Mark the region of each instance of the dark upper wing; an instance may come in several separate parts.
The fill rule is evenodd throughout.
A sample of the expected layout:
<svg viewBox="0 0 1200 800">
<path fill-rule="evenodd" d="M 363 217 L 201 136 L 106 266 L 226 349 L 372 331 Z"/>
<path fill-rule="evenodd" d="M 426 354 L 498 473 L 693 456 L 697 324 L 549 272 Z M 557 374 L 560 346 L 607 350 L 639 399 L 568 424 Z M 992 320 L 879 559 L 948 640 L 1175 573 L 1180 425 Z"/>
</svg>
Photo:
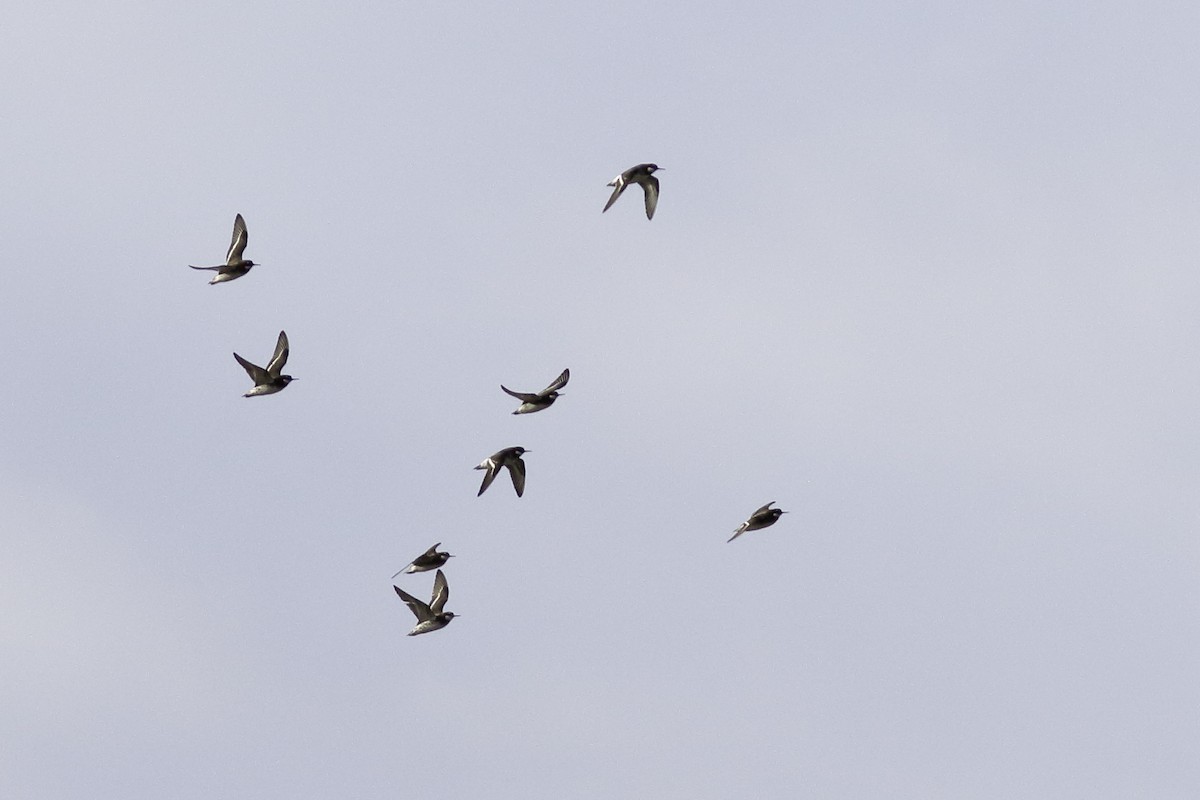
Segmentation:
<svg viewBox="0 0 1200 800">
<path fill-rule="evenodd" d="M 444 575 L 443 571 L 439 569 L 436 574 L 434 583 L 432 599 L 429 607 L 432 614 L 436 615 L 442 613 L 449 596 L 448 584 Z"/>
<path fill-rule="evenodd" d="M 776 502 L 772 501 L 757 509 L 751 516 L 752 519 L 757 516 L 758 516 L 770 511 L 770 506 Z"/>
<path fill-rule="evenodd" d="M 539 395 L 535 393 L 522 393 L 507 389 L 505 386 L 501 385 L 501 389 L 508 394 L 525 402 L 532 402 L 538 399 Z"/>
<path fill-rule="evenodd" d="M 489 459 L 486 463 L 486 467 L 483 467 L 486 471 L 477 496 L 481 496 L 491 484 L 494 480 L 498 472 L 499 468 L 493 459 Z"/>
<path fill-rule="evenodd" d="M 624 191 L 628 184 L 623 177 L 617 181 L 617 183 L 613 193 L 602 211 L 602 213 L 607 211 L 615 202 Z"/>
<path fill-rule="evenodd" d="M 287 336 L 285 332 L 281 331 L 278 338 L 276 347 L 272 358 L 267 367 L 267 372 L 273 377 L 278 377 L 286 364 L 289 354 L 289 344 Z"/>
<path fill-rule="evenodd" d="M 245 370 L 257 386 L 263 384 L 270 380 L 268 373 L 260 367 L 249 362 L 236 353 L 233 354 L 237 361 Z"/>
<path fill-rule="evenodd" d="M 564 371 L 549 385 L 538 394 L 545 396 L 563 387 L 568 383 L 570 376 L 569 369 L 564 369 Z"/>
<path fill-rule="evenodd" d="M 240 213 L 236 215 L 235 220 L 230 248 L 227 254 L 227 263 L 231 264 L 241 260 L 248 241 L 248 232 L 242 215 Z"/>
<path fill-rule="evenodd" d="M 394 586 L 394 590 L 407 605 L 417 618 L 419 622 L 423 622 L 431 618 L 430 607 L 420 600 L 408 594 L 398 587 Z"/>
<path fill-rule="evenodd" d="M 641 183 L 645 194 L 645 207 L 647 218 L 652 219 L 654 215 L 659 195 L 659 180 L 651 175 L 645 178 Z"/>
<path fill-rule="evenodd" d="M 514 457 L 508 460 L 507 464 L 517 496 L 522 497 L 525 486 L 526 478 L 526 465 L 520 457 Z"/>
</svg>

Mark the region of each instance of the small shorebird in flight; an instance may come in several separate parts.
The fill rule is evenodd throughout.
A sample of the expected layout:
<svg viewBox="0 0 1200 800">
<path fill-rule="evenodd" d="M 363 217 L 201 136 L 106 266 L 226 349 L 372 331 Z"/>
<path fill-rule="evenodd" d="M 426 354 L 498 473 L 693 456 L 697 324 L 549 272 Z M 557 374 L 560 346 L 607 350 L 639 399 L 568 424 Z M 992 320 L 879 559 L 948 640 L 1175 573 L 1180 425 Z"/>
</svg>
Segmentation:
<svg viewBox="0 0 1200 800">
<path fill-rule="evenodd" d="M 506 448 L 492 455 L 474 468 L 478 470 L 487 470 L 477 496 L 481 496 L 492 483 L 501 469 L 507 467 L 509 471 L 517 497 L 523 496 L 526 477 L 526 467 L 520 456 L 530 451 L 518 446 Z"/>
<path fill-rule="evenodd" d="M 443 609 L 448 599 L 449 591 L 444 573 L 439 569 L 436 573 L 431 601 L 427 604 L 408 594 L 398 587 L 393 587 L 398 596 L 406 603 L 417 619 L 417 623 L 407 635 L 415 636 L 444 628 L 456 615 L 452 612 L 444 612 Z"/>
<path fill-rule="evenodd" d="M 613 179 L 607 185 L 616 187 L 602 212 L 607 211 L 622 194 L 629 184 L 636 183 L 642 187 L 645 197 L 645 209 L 648 220 L 652 220 L 658 200 L 659 192 L 659 180 L 652 175 L 661 167 L 651 163 L 637 165 L 628 169 Z"/>
<path fill-rule="evenodd" d="M 521 400 L 522 404 L 513 413 L 514 415 L 532 413 L 542 410 L 553 404 L 559 395 L 559 390 L 566 385 L 570 377 L 569 369 L 565 369 L 549 386 L 537 393 L 525 393 L 513 391 L 502 385 L 500 388 L 509 395 Z"/>
<path fill-rule="evenodd" d="M 254 364 L 243 358 L 235 352 L 234 356 L 237 361 L 246 371 L 255 384 L 254 388 L 242 396 L 249 397 L 271 394 L 281 391 L 294 379 L 293 376 L 281 374 L 289 355 L 289 342 L 285 332 L 281 330 L 272 358 L 265 369 Z"/>
<path fill-rule="evenodd" d="M 745 532 L 761 529 L 773 525 L 785 511 L 777 508 L 769 508 L 776 501 L 772 501 L 754 511 L 746 521 L 742 523 L 727 542 L 731 542 Z"/>
<path fill-rule="evenodd" d="M 426 551 L 411 562 L 404 568 L 393 575 L 392 579 L 403 573 L 410 574 L 427 571 L 443 566 L 453 554 L 437 551 L 440 542 L 432 546 Z"/>
<path fill-rule="evenodd" d="M 211 285 L 234 280 L 248 273 L 253 266 L 258 266 L 255 262 L 243 258 L 243 254 L 248 242 L 248 234 L 244 219 L 240 213 L 235 217 L 232 239 L 227 255 L 227 261 L 224 265 L 206 266 L 199 266 L 189 265 L 192 269 L 203 270 L 215 270 L 217 274 L 208 282 Z"/>
</svg>

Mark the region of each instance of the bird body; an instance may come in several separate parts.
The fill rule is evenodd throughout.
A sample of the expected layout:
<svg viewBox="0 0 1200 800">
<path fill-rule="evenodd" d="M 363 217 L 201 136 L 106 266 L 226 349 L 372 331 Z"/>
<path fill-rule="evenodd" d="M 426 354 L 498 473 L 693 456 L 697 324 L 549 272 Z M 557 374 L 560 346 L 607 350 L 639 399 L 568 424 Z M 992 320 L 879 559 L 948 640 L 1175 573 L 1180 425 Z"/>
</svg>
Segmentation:
<svg viewBox="0 0 1200 800">
<path fill-rule="evenodd" d="M 443 612 L 449 594 L 448 587 L 443 571 L 439 569 L 436 573 L 431 601 L 427 604 L 407 593 L 398 587 L 393 587 L 398 596 L 406 603 L 418 621 L 407 635 L 414 636 L 441 629 L 447 625 L 456 615 L 452 612 Z"/>
<path fill-rule="evenodd" d="M 659 181 L 652 174 L 661 168 L 651 163 L 643 163 L 630 168 L 614 178 L 607 185 L 615 187 L 614 191 L 601 213 L 606 212 L 622 194 L 629 184 L 636 183 L 642 187 L 645 197 L 645 209 L 648 220 L 652 220 L 655 212 L 659 194 Z"/>
<path fill-rule="evenodd" d="M 547 408 L 553 404 L 559 395 L 559 390 L 566 385 L 570 377 L 569 369 L 564 369 L 562 373 L 549 385 L 541 391 L 536 393 L 529 393 L 515 392 L 502 385 L 501 389 L 508 394 L 521 400 L 522 404 L 512 413 L 516 415 L 536 412 Z"/>
<path fill-rule="evenodd" d="M 742 523 L 727 542 L 731 542 L 745 532 L 761 529 L 773 525 L 785 511 L 777 508 L 769 508 L 776 501 L 772 501 L 754 511 L 746 521 Z"/>
<path fill-rule="evenodd" d="M 517 497 L 523 496 L 526 476 L 526 467 L 520 456 L 529 451 L 522 447 L 510 447 L 499 451 L 486 459 L 473 469 L 486 470 L 482 483 L 476 496 L 481 496 L 492 483 L 502 468 L 508 468 Z"/>
<path fill-rule="evenodd" d="M 248 232 L 242 215 L 238 213 L 235 218 L 232 240 L 227 255 L 227 260 L 225 264 L 212 266 L 199 266 L 189 265 L 192 269 L 203 270 L 214 270 L 217 274 L 208 282 L 211 285 L 234 280 L 248 273 L 252 267 L 258 265 L 254 262 L 243 258 L 243 254 L 248 242 Z"/>
<path fill-rule="evenodd" d="M 443 566 L 452 555 L 447 552 L 437 552 L 440 542 L 432 546 L 426 551 L 411 562 L 404 568 L 393 575 L 392 579 L 403 573 L 410 574 L 427 571 Z"/>
<path fill-rule="evenodd" d="M 286 333 L 282 330 L 279 335 L 274 353 L 271 360 L 265 369 L 254 364 L 243 358 L 235 352 L 234 357 L 255 383 L 254 387 L 242 396 L 249 397 L 271 394 L 281 391 L 295 378 L 280 373 L 286 364 L 290 349 Z"/>
</svg>

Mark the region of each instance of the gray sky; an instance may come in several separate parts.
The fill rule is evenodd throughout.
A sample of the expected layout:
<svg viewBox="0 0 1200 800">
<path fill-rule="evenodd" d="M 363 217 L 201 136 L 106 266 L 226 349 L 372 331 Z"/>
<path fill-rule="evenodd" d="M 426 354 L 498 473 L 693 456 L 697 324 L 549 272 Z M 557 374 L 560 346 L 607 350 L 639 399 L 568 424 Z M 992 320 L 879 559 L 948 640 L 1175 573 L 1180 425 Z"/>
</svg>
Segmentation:
<svg viewBox="0 0 1200 800">
<path fill-rule="evenodd" d="M 6 382 L 0 431 L 0 796 L 18 798 L 687 798 L 1192 798 L 1200 795 L 1200 500 L 1200 285 L 1199 10 L 1182 3 L 1016 3 L 984 11 L 953 3 L 614 3 L 18 4 L 0 33 L 0 229 L 7 265 L 0 303 Z M 417 639 L 387 577 L 436 540 L 450 550 L 451 626 Z M 295 384 L 277 396 L 244 400 L 249 381 L 230 353 L 264 364 L 281 328 L 290 334 Z M 255 271 L 220 287 L 185 265 L 220 261 L 236 212 L 246 216 Z M 664 166 L 658 214 L 647 223 L 636 187 L 602 216 L 611 176 L 643 160 Z M 505 476 L 477 500 L 481 458 L 518 443 L 529 449 L 527 494 L 518 501 Z M 538 390 L 567 366 L 573 380 L 552 410 L 521 418 L 497 385 Z M 747 514 L 770 499 L 791 512 L 772 528 L 725 541 Z M 402 583 L 427 598 L 427 573 Z"/>
</svg>

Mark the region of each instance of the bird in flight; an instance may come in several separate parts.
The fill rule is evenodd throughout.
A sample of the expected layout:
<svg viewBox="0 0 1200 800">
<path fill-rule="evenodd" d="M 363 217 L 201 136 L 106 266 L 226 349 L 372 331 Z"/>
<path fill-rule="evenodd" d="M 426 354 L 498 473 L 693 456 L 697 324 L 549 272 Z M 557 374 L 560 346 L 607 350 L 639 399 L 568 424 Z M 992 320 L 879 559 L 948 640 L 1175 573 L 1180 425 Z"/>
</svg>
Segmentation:
<svg viewBox="0 0 1200 800">
<path fill-rule="evenodd" d="M 745 532 L 761 529 L 773 525 L 785 511 L 777 508 L 769 508 L 776 501 L 772 501 L 754 511 L 746 521 L 742 523 L 727 542 L 731 542 Z"/>
<path fill-rule="evenodd" d="M 510 447 L 497 452 L 489 457 L 474 468 L 478 470 L 487 470 L 477 496 L 481 496 L 492 483 L 501 469 L 507 467 L 509 471 L 517 497 L 523 496 L 526 477 L 526 466 L 520 457 L 528 451 L 522 447 Z"/>
<path fill-rule="evenodd" d="M 392 580 L 402 573 L 410 574 L 427 571 L 443 566 L 453 554 L 437 551 L 440 542 L 432 546 L 426 551 L 411 562 L 404 568 L 393 575 Z"/>
<path fill-rule="evenodd" d="M 532 413 L 542 410 L 553 404 L 559 395 L 559 390 L 566 385 L 570 377 L 569 369 L 564 369 L 562 373 L 550 384 L 544 389 L 536 393 L 525 393 L 513 391 L 502 385 L 501 389 L 508 394 L 522 401 L 521 405 L 513 413 L 514 415 Z"/>
<path fill-rule="evenodd" d="M 289 355 L 289 342 L 285 332 L 281 330 L 272 358 L 265 369 L 254 364 L 243 358 L 235 352 L 234 356 L 237 361 L 246 371 L 255 384 L 253 388 L 243 396 L 250 397 L 271 394 L 281 391 L 295 378 L 291 376 L 281 374 Z"/>
<path fill-rule="evenodd" d="M 240 213 L 235 217 L 232 239 L 227 255 L 227 260 L 225 264 L 212 266 L 199 266 L 189 265 L 192 269 L 205 270 L 216 270 L 216 275 L 208 282 L 211 285 L 234 280 L 248 273 L 253 266 L 258 266 L 255 262 L 243 258 L 243 254 L 248 242 L 248 234 L 244 219 Z"/>
<path fill-rule="evenodd" d="M 616 187 L 604 208 L 602 213 L 609 209 L 631 183 L 639 184 L 643 189 L 645 197 L 645 209 L 648 220 L 652 220 L 658 200 L 659 192 L 659 180 L 652 175 L 661 167 L 651 163 L 637 165 L 628 169 L 613 179 L 606 185 Z"/>
<path fill-rule="evenodd" d="M 398 587 L 393 587 L 398 596 L 406 603 L 415 616 L 418 622 L 407 635 L 415 636 L 444 628 L 456 615 L 452 612 L 444 612 L 443 609 L 448 599 L 449 591 L 444 573 L 439 569 L 436 573 L 431 601 L 427 604 L 403 591 Z"/>
</svg>

